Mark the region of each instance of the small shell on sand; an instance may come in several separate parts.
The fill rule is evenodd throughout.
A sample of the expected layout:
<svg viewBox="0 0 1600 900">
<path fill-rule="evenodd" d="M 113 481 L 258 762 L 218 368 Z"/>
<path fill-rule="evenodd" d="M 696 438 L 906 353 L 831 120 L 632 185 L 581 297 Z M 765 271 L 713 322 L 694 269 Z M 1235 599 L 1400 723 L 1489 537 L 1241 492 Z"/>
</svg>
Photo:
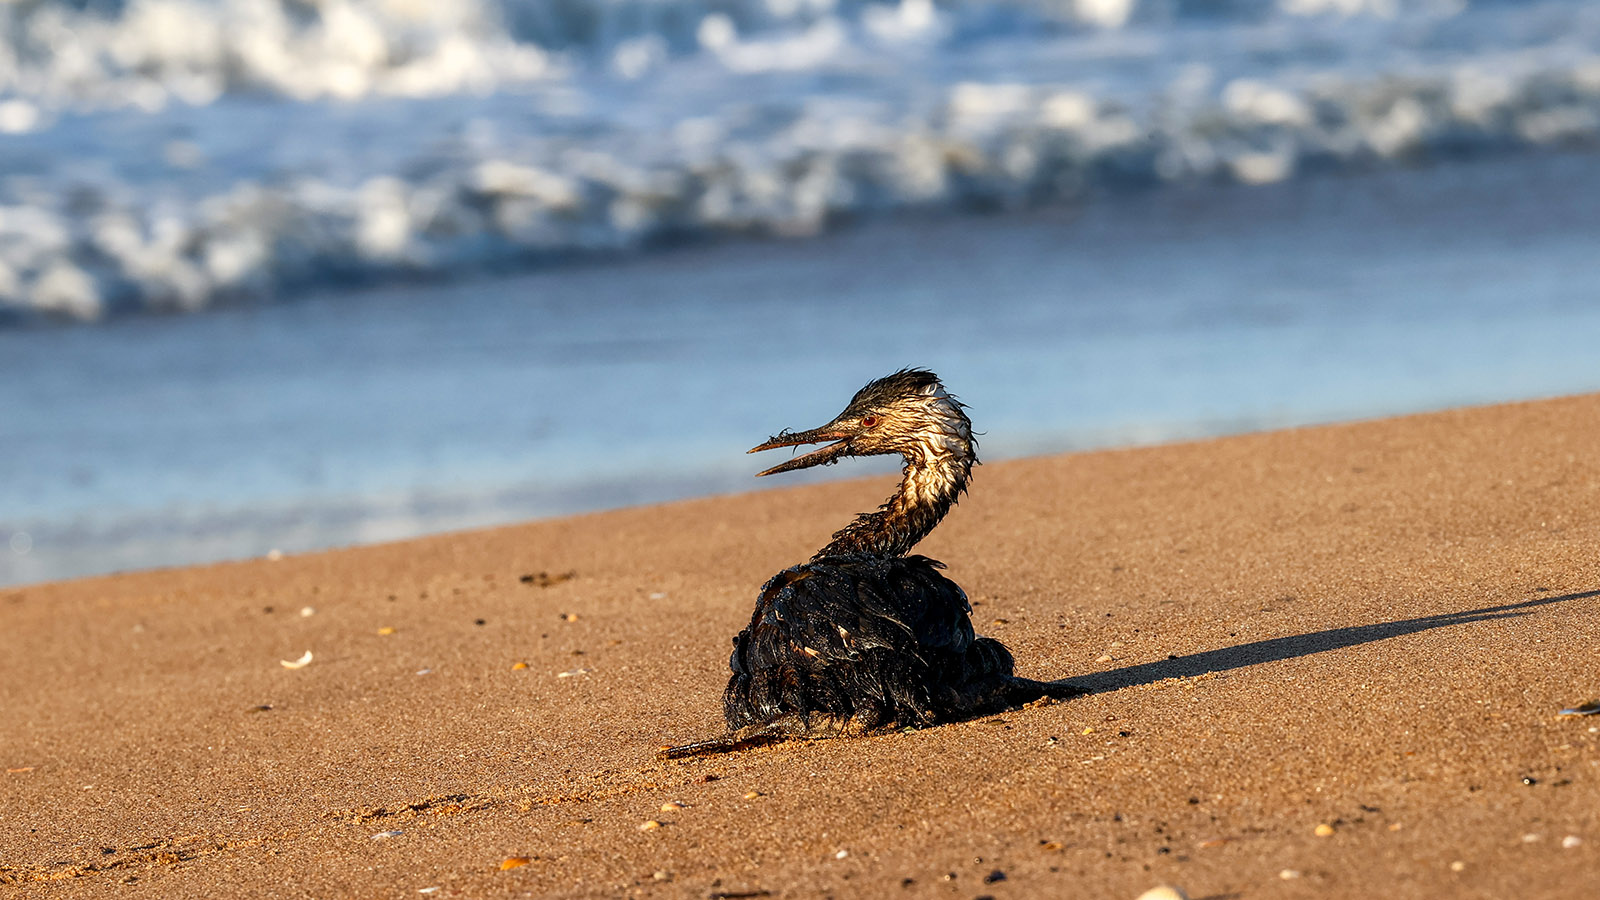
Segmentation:
<svg viewBox="0 0 1600 900">
<path fill-rule="evenodd" d="M 531 861 L 529 857 L 523 856 L 505 857 L 499 865 L 499 869 L 503 871 L 516 868 L 527 865 Z"/>
<path fill-rule="evenodd" d="M 1319 837 L 1327 837 L 1332 836 L 1335 832 L 1334 827 L 1327 823 L 1321 823 L 1316 826 L 1314 830 L 1314 834 Z"/>
<path fill-rule="evenodd" d="M 299 659 L 292 661 L 280 660 L 280 664 L 284 667 L 290 669 L 297 669 L 302 668 L 312 662 L 313 658 L 312 652 L 308 649 Z"/>
<path fill-rule="evenodd" d="M 1561 846 L 1565 849 L 1572 849 L 1580 846 L 1583 842 L 1581 838 L 1575 835 L 1569 835 L 1563 838 Z"/>
<path fill-rule="evenodd" d="M 660 806 L 660 810 L 664 812 L 671 812 L 685 809 L 687 805 L 683 802 L 674 800 L 665 802 Z"/>
<path fill-rule="evenodd" d="M 1558 715 L 1563 717 L 1572 716 L 1587 716 L 1600 714 L 1600 698 L 1572 708 L 1563 709 L 1559 711 Z"/>
<path fill-rule="evenodd" d="M 403 831 L 397 830 L 390 830 L 377 833 L 372 836 L 372 840 L 383 840 L 399 836 L 403 834 Z"/>
<path fill-rule="evenodd" d="M 638 826 L 639 830 L 644 831 L 655 830 L 661 828 L 662 824 L 660 821 L 651 819 L 644 822 Z"/>
<path fill-rule="evenodd" d="M 744 799 L 755 799 L 765 795 L 762 792 L 753 790 L 744 794 Z"/>
<path fill-rule="evenodd" d="M 528 665 L 526 662 L 516 662 L 510 667 L 514 670 L 524 670 L 530 667 Z"/>
<path fill-rule="evenodd" d="M 1140 895 L 1136 900 L 1188 900 L 1187 894 L 1180 888 L 1174 885 L 1164 884 L 1147 891 Z"/>
<path fill-rule="evenodd" d="M 1300 878 L 1301 874 L 1298 870 L 1290 869 L 1282 869 L 1279 874 L 1280 879 L 1285 880 L 1292 880 Z"/>
<path fill-rule="evenodd" d="M 381 636 L 386 636 L 396 634 L 396 629 L 391 626 L 384 626 L 377 629 L 377 634 Z"/>
</svg>

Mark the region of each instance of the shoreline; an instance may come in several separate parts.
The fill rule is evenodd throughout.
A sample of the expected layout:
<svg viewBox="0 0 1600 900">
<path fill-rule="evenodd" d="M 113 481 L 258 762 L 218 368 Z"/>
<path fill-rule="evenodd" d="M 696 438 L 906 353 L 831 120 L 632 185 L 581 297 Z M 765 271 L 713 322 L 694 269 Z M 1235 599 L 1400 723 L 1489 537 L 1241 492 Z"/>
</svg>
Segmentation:
<svg viewBox="0 0 1600 900">
<path fill-rule="evenodd" d="M 805 557 L 852 513 L 878 503 L 892 477 L 874 477 L 605 512 L 373 546 L 0 589 L 0 617 L 17 650 L 0 658 L 0 702 L 11 724 L 0 738 L 0 882 L 30 895 L 307 895 L 636 897 L 769 896 L 1131 897 L 1166 881 L 1196 897 L 1573 897 L 1600 881 L 1600 720 L 1555 715 L 1600 694 L 1592 657 L 1600 636 L 1600 394 L 984 465 L 966 499 L 917 551 L 943 560 L 974 602 L 976 628 L 1010 646 L 1023 676 L 1077 680 L 1095 691 L 1083 699 L 909 733 L 760 750 L 686 763 L 655 762 L 655 748 L 716 733 L 728 642 L 767 575 Z"/>
<path fill-rule="evenodd" d="M 146 563 L 184 564 L 510 522 L 751 487 L 745 446 L 799 417 L 828 415 L 865 380 L 910 363 L 935 369 L 974 410 L 989 460 L 1600 390 L 1589 347 L 1600 313 L 1588 295 L 1600 218 L 1585 189 L 1600 190 L 1600 156 L 1567 155 L 1523 162 L 1490 161 L 1245 188 L 1227 185 L 1133 195 L 1079 208 L 863 224 L 806 241 L 695 246 L 643 260 L 452 285 L 421 285 L 306 298 L 301 303 L 54 332 L 0 332 L 0 354 L 13 374 L 0 387 L 0 585 L 35 582 Z M 32 539 L 25 556 L 4 546 L 19 531 Z"/>
</svg>

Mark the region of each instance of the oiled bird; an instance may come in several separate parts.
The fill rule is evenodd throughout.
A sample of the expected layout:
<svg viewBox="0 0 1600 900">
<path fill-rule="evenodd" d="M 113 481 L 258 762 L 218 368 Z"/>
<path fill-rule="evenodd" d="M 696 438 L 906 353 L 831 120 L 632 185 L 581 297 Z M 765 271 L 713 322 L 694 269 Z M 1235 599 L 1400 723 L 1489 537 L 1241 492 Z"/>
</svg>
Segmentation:
<svg viewBox="0 0 1600 900">
<path fill-rule="evenodd" d="M 966 593 L 941 573 L 942 563 L 908 552 L 937 525 L 968 487 L 978 448 L 964 407 L 929 370 L 905 369 L 865 385 L 836 418 L 819 428 L 775 435 L 749 452 L 822 443 L 826 445 L 759 473 L 763 476 L 837 462 L 845 457 L 896 454 L 904 458 L 902 479 L 895 493 L 877 510 L 858 515 L 807 562 L 778 573 L 762 588 L 749 626 L 734 639 L 730 679 L 723 698 L 728 735 L 662 751 L 667 759 L 741 749 L 780 740 L 824 738 L 954 721 L 1050 697 L 1067 698 L 1084 692 L 1070 685 L 1015 677 L 1012 655 L 1000 641 L 975 635 Z"/>
</svg>

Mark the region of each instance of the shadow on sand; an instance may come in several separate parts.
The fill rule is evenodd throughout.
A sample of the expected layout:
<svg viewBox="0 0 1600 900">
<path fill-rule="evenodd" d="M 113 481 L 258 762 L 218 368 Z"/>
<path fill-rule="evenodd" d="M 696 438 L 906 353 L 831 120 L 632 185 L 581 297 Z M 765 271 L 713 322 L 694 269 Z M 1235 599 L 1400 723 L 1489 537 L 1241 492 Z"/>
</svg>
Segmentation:
<svg viewBox="0 0 1600 900">
<path fill-rule="evenodd" d="M 1345 627 L 1260 641 L 1169 659 L 1059 680 L 1059 684 L 1070 684 L 1091 693 L 1102 693 L 1178 677 L 1193 677 L 1263 663 L 1285 660 L 1415 633 L 1436 628 L 1524 616 L 1533 608 L 1570 601 L 1600 597 L 1600 590 L 1540 598 L 1512 604 L 1368 625 Z"/>
</svg>

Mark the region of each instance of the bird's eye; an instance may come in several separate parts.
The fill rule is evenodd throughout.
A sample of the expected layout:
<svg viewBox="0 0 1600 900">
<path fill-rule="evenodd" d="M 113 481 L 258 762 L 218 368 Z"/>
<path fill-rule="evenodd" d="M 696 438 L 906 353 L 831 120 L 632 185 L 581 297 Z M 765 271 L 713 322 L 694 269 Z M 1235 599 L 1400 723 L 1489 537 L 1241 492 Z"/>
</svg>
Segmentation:
<svg viewBox="0 0 1600 900">
<path fill-rule="evenodd" d="M 878 417 L 874 416 L 866 416 L 861 421 L 862 426 L 866 428 L 872 428 L 878 424 Z"/>
</svg>

